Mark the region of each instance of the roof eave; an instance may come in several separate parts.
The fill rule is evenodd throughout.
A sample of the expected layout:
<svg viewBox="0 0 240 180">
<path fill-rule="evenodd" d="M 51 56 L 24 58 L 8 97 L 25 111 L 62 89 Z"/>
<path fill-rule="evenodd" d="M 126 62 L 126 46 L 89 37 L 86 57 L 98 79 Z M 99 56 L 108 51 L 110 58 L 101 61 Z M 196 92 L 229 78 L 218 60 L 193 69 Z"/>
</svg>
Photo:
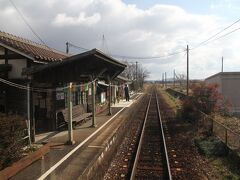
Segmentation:
<svg viewBox="0 0 240 180">
<path fill-rule="evenodd" d="M 1 42 L 0 41 L 0 46 L 1 46 L 10 50 L 25 57 L 34 61 L 35 61 L 35 58 L 31 56 L 29 56 L 29 55 L 22 52 L 16 49 Z"/>
</svg>

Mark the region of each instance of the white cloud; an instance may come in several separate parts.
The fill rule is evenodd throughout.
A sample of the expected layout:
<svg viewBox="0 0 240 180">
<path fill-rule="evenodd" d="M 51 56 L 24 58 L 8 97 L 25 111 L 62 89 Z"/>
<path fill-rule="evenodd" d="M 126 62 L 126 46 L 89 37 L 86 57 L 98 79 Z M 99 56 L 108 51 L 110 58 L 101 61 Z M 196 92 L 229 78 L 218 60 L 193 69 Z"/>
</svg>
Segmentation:
<svg viewBox="0 0 240 180">
<path fill-rule="evenodd" d="M 188 43 L 191 48 L 232 22 L 225 22 L 226 18 L 210 14 L 205 15 L 190 13 L 181 8 L 176 6 L 159 4 L 144 10 L 139 8 L 134 5 L 128 5 L 119 0 L 70 0 L 48 0 L 36 1 L 26 0 L 20 3 L 15 3 L 24 14 L 29 22 L 47 44 L 53 47 L 64 51 L 66 40 L 80 46 L 88 48 L 98 48 L 106 50 L 106 47 L 102 47 L 102 35 L 104 34 L 109 53 L 133 56 L 160 56 L 177 51 L 185 49 Z M 220 68 L 219 63 L 222 55 L 226 60 L 225 69 L 229 71 L 238 69 L 240 62 L 238 58 L 240 36 L 237 32 L 231 35 L 190 52 L 190 78 L 204 78 L 214 72 L 219 72 Z M 161 79 L 162 73 L 167 71 L 170 77 L 174 69 L 178 72 L 186 72 L 186 55 L 182 54 L 164 59 L 144 60 L 139 60 L 151 73 L 151 79 Z M 13 9 L 11 5 L 4 0 L 0 0 L 0 30 L 2 30 L 29 38 L 35 40 L 32 35 L 29 35 L 29 30 Z M 72 53 L 78 51 L 71 49 Z"/>
<path fill-rule="evenodd" d="M 99 22 L 101 18 L 100 14 L 99 13 L 95 13 L 91 16 L 85 16 L 87 15 L 83 12 L 79 14 L 80 15 L 76 17 L 70 16 L 68 16 L 64 13 L 58 14 L 55 19 L 54 18 L 53 24 L 55 24 L 59 26 L 72 26 L 83 25 L 90 26 L 95 24 Z"/>
</svg>

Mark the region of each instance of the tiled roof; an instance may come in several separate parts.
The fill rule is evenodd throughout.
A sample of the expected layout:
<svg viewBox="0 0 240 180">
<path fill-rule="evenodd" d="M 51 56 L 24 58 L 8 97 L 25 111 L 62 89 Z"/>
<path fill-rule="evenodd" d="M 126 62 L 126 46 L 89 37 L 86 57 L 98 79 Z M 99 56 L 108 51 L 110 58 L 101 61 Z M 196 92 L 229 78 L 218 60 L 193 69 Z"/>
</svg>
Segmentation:
<svg viewBox="0 0 240 180">
<path fill-rule="evenodd" d="M 27 56 L 29 56 L 35 60 L 39 61 L 46 62 L 60 61 L 67 57 L 68 57 L 68 55 L 64 53 L 48 47 L 44 45 L 36 43 L 32 41 L 7 33 L 3 32 L 0 31 L 0 44 L 6 45 L 7 46 L 26 55 Z"/>
</svg>

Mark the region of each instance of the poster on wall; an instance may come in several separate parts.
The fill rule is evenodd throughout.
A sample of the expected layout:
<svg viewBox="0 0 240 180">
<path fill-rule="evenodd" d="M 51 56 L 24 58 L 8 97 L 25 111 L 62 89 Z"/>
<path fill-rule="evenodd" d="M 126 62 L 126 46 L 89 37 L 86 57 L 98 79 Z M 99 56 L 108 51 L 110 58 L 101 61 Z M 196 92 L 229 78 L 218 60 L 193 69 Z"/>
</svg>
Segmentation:
<svg viewBox="0 0 240 180">
<path fill-rule="evenodd" d="M 60 88 L 56 88 L 56 100 L 64 100 L 64 93 L 62 89 Z"/>
<path fill-rule="evenodd" d="M 89 87 L 88 90 L 88 95 L 91 96 L 92 94 L 91 87 Z"/>
<path fill-rule="evenodd" d="M 101 103 L 104 103 L 106 100 L 106 94 L 107 93 L 103 92 L 101 94 Z"/>
</svg>

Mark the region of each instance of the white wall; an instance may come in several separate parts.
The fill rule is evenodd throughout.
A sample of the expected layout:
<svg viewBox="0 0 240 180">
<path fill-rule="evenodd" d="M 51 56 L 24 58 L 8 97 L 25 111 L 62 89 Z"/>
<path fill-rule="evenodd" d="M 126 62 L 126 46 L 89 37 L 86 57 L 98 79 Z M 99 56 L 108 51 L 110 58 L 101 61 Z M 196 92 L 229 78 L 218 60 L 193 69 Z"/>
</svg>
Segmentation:
<svg viewBox="0 0 240 180">
<path fill-rule="evenodd" d="M 232 106 L 234 112 L 240 112 L 240 76 L 236 77 L 238 78 L 230 77 L 223 77 L 222 82 L 222 93 L 224 96 L 226 98 L 231 102 Z"/>
<path fill-rule="evenodd" d="M 27 67 L 27 60 L 25 59 L 10 59 L 9 61 L 8 59 L 8 64 L 11 64 L 12 66 L 11 72 L 10 70 L 8 74 L 9 79 L 21 79 L 23 78 L 21 74 L 22 74 L 22 69 Z M 0 47 L 0 55 L 4 55 L 5 51 L 3 47 Z M 0 64 L 5 64 L 5 59 L 0 59 Z"/>
<path fill-rule="evenodd" d="M 8 63 L 12 65 L 12 69 L 9 73 L 8 76 L 9 74 L 9 79 L 16 79 L 14 78 L 20 79 L 18 78 L 22 79 L 23 78 L 22 75 L 22 69 L 27 67 L 27 60 L 25 59 L 18 59 L 14 60 L 9 60 Z"/>
<path fill-rule="evenodd" d="M 240 113 L 240 74 L 233 74 L 230 73 L 226 74 L 221 74 L 205 80 L 206 83 L 208 84 L 215 83 L 219 84 L 219 91 L 224 97 L 226 99 L 231 103 L 232 107 L 231 106 L 231 111 L 235 113 Z"/>
<path fill-rule="evenodd" d="M 211 78 L 205 80 L 206 83 L 209 84 L 218 84 L 218 90 L 221 94 L 222 92 L 222 80 L 220 76 L 220 75 L 216 76 L 215 76 Z"/>
</svg>

